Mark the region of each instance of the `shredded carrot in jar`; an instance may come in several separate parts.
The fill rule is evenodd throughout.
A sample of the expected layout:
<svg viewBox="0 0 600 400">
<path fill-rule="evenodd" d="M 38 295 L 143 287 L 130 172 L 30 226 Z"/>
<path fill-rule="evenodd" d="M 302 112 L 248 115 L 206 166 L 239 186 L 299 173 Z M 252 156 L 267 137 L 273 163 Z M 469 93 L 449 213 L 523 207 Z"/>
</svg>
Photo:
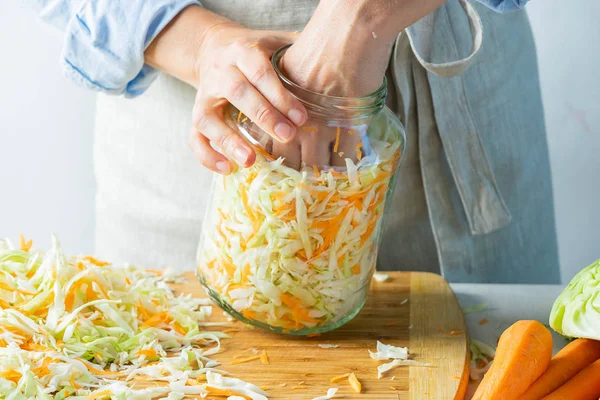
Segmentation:
<svg viewBox="0 0 600 400">
<path fill-rule="evenodd" d="M 338 151 L 340 137 L 340 133 L 341 131 L 340 127 L 337 127 L 336 132 L 336 138 L 333 150 L 333 152 L 337 153 Z"/>
</svg>

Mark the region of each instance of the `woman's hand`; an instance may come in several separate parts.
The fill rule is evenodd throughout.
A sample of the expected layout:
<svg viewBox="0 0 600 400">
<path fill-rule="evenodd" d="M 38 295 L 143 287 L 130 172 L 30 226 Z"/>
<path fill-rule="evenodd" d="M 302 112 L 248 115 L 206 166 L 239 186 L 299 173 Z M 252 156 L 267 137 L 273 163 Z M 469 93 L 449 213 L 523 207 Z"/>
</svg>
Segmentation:
<svg viewBox="0 0 600 400">
<path fill-rule="evenodd" d="M 230 160 L 243 167 L 251 166 L 255 160 L 255 154 L 251 146 L 224 122 L 224 107 L 230 102 L 263 130 L 272 136 L 276 142 L 289 143 L 294 139 L 297 127 L 307 121 L 306 109 L 283 86 L 271 65 L 270 57 L 279 47 L 292 42 L 292 33 L 279 31 L 253 31 L 198 7 L 188 7 L 161 33 L 146 52 L 147 62 L 195 86 L 197 91 L 193 112 L 193 131 L 190 137 L 190 145 L 203 166 L 226 175 L 234 170 Z"/>
<path fill-rule="evenodd" d="M 250 145 L 223 121 L 224 106 L 229 102 L 277 141 L 281 143 L 289 143 L 294 139 L 297 127 L 303 124 L 307 118 L 305 108 L 283 86 L 271 64 L 270 57 L 281 46 L 290 43 L 291 34 L 282 32 L 267 32 L 253 31 L 234 24 L 223 24 L 212 29 L 199 50 L 197 62 L 198 82 L 196 99 L 193 111 L 193 123 L 196 130 L 192 135 L 190 145 L 204 166 L 227 174 L 232 170 L 222 153 L 231 158 L 239 165 L 247 167 L 253 164 L 255 155 Z M 210 141 L 222 154 L 217 153 L 210 145 Z"/>
</svg>

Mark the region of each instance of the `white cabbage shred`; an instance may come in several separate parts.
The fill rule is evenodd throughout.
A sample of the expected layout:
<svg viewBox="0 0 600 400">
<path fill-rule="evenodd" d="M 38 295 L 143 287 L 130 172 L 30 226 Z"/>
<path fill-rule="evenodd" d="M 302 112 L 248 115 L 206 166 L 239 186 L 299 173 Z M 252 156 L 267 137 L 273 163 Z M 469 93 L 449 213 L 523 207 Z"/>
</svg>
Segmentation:
<svg viewBox="0 0 600 400">
<path fill-rule="evenodd" d="M 337 392 L 338 390 L 338 388 L 329 388 L 326 395 L 317 397 L 312 399 L 313 400 L 327 400 L 332 399 Z"/>
<path fill-rule="evenodd" d="M 165 396 L 169 399 L 181 399 L 186 393 L 203 397 L 213 393 L 244 396 L 253 400 L 266 400 L 267 393 L 252 385 L 237 379 L 223 377 L 215 368 L 219 364 L 208 357 L 220 351 L 220 339 L 229 337 L 223 333 L 204 330 L 205 320 L 212 310 L 209 299 L 195 299 L 188 295 L 175 296 L 168 284 L 174 277 L 128 265 L 114 265 L 89 257 L 65 257 L 57 240 L 54 236 L 52 249 L 46 253 L 31 250 L 31 243 L 22 239 L 18 249 L 7 240 L 0 240 L 0 398 L 13 399 L 61 400 L 66 398 L 93 399 L 146 400 Z M 134 388 L 135 377 L 161 384 L 151 388 Z"/>
<path fill-rule="evenodd" d="M 426 367 L 431 366 L 431 364 L 423 363 L 413 360 L 408 360 L 409 352 L 407 347 L 398 347 L 384 344 L 377 340 L 377 351 L 372 353 L 369 349 L 370 358 L 377 360 L 394 360 L 392 361 L 378 366 L 378 379 L 382 378 L 384 373 L 398 366 L 419 366 Z"/>
<path fill-rule="evenodd" d="M 289 332 L 325 327 L 350 315 L 364 302 L 370 280 L 375 268 L 377 239 L 390 181 L 400 156 L 400 140 L 391 143 L 369 139 L 371 151 L 356 164 L 348 158 L 343 172 L 328 170 L 315 171 L 309 165 L 298 171 L 285 166 L 282 159 L 271 161 L 259 155 L 253 167 L 239 170 L 228 176 L 217 176 L 213 184 L 213 199 L 207 210 L 198 257 L 198 269 L 205 282 L 227 305 L 248 320 L 255 321 Z"/>
<path fill-rule="evenodd" d="M 384 282 L 388 280 L 389 279 L 389 275 L 388 274 L 380 273 L 375 273 L 373 276 L 374 279 L 378 282 Z"/>
</svg>

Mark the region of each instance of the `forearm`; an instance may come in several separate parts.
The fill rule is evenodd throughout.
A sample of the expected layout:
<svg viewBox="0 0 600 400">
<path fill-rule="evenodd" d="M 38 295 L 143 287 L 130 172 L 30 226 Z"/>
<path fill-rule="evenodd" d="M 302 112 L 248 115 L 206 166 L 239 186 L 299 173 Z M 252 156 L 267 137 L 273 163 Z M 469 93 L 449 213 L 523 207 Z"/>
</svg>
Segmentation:
<svg viewBox="0 0 600 400">
<path fill-rule="evenodd" d="M 183 81 L 195 87 L 199 79 L 197 66 L 200 51 L 209 32 L 228 24 L 235 25 L 232 21 L 197 6 L 190 6 L 181 11 L 161 32 L 153 41 L 144 53 L 146 63 L 151 66 Z"/>
<path fill-rule="evenodd" d="M 298 84 L 332 95 L 355 96 L 364 95 L 374 91 L 380 86 L 387 67 L 389 51 L 399 32 L 442 5 L 446 0 L 322 0 L 302 34 L 284 57 L 284 69 Z"/>
</svg>

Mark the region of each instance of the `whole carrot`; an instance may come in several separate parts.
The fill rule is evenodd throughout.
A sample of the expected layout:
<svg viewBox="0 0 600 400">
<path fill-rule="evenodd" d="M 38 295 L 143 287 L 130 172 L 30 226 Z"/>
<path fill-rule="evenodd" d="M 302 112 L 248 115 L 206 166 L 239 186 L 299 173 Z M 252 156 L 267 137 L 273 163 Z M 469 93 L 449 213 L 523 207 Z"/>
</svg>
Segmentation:
<svg viewBox="0 0 600 400">
<path fill-rule="evenodd" d="M 519 400 L 539 400 L 549 394 L 569 380 L 582 370 L 592 363 L 600 358 L 600 341 L 588 339 L 577 339 L 566 346 L 553 357 L 548 366 L 546 372 L 532 384 Z"/>
<path fill-rule="evenodd" d="M 538 321 L 518 321 L 510 327 L 501 335 L 495 357 L 492 365 L 473 396 L 473 400 L 517 400 L 527 390 L 530 385 L 544 373 L 552 357 L 552 337 L 548 329 Z"/>
<path fill-rule="evenodd" d="M 543 400 L 598 400 L 600 397 L 600 360 L 597 360 L 584 369 L 549 395 L 543 398 Z"/>
</svg>

